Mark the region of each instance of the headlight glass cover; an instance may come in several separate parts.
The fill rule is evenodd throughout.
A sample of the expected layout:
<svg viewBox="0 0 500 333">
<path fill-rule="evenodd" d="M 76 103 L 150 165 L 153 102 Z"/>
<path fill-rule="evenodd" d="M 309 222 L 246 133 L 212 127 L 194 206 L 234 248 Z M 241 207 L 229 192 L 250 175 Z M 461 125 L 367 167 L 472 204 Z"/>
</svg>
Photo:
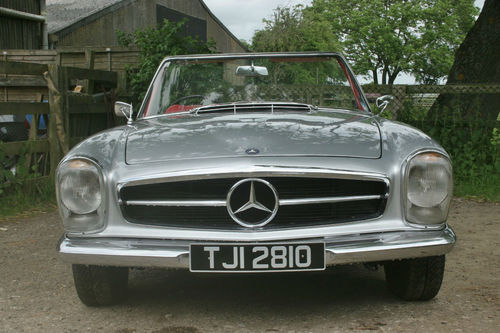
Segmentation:
<svg viewBox="0 0 500 333">
<path fill-rule="evenodd" d="M 94 231 L 99 229 L 103 226 L 104 204 L 103 203 L 105 196 L 102 172 L 97 164 L 90 160 L 81 158 L 64 161 L 58 168 L 57 177 L 57 189 L 58 201 L 65 228 L 69 232 L 85 232 Z"/>
<path fill-rule="evenodd" d="M 418 154 L 411 158 L 407 164 L 405 173 L 406 217 L 409 222 L 420 224 L 440 224 L 446 221 L 447 216 L 452 194 L 453 184 L 451 164 L 447 157 L 439 153 L 433 152 L 427 152 Z"/>
</svg>

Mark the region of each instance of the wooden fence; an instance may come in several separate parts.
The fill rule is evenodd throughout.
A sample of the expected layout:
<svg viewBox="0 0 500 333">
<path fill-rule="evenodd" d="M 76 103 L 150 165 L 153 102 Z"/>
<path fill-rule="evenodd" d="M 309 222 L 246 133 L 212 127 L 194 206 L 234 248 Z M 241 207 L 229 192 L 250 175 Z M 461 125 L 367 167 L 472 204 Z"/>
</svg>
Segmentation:
<svg viewBox="0 0 500 333">
<path fill-rule="evenodd" d="M 73 67 L 111 71 L 117 72 L 117 95 L 127 95 L 126 72 L 127 66 L 134 66 L 138 64 L 139 51 L 133 47 L 126 48 L 116 47 L 111 48 L 103 47 L 90 47 L 88 48 L 64 48 L 56 50 L 0 50 L 0 60 L 12 62 L 25 62 L 43 64 L 53 64 L 68 67 Z M 24 89 L 11 89 L 12 96 L 17 99 L 25 95 L 29 95 L 33 89 L 29 89 L 25 87 Z M 0 93 L 0 101 L 4 98 L 4 94 Z"/>
<path fill-rule="evenodd" d="M 25 95 L 16 100 L 11 96 L 0 102 L 0 115 L 10 115 L 21 116 L 23 120 L 27 115 L 31 115 L 31 122 L 27 141 L 2 142 L 0 148 L 7 156 L 18 155 L 28 149 L 30 156 L 34 154 L 45 155 L 48 166 L 42 168 L 44 173 L 53 176 L 57 164 L 70 147 L 81 140 L 96 132 L 114 125 L 113 108 L 114 90 L 117 86 L 117 72 L 61 66 L 54 64 L 43 64 L 0 61 L 0 84 L 6 89 L 11 86 L 32 89 L 37 92 L 35 98 L 27 99 Z M 79 82 L 84 85 L 87 93 L 75 92 L 81 89 Z M 46 125 L 46 131 L 39 128 L 39 123 L 43 120 Z M 101 92 L 100 100 L 96 100 L 96 96 L 88 93 Z M 28 157 L 28 163 L 38 163 L 33 159 Z"/>
<path fill-rule="evenodd" d="M 465 85 L 378 85 L 364 85 L 363 89 L 370 102 L 374 103 L 376 98 L 385 95 L 391 95 L 395 98 L 390 104 L 389 109 L 392 113 L 392 118 L 397 120 L 399 111 L 406 107 L 412 106 L 421 108 L 425 112 L 431 107 L 439 95 L 443 93 L 450 94 L 468 95 L 489 94 L 500 94 L 500 84 L 469 84 Z"/>
</svg>

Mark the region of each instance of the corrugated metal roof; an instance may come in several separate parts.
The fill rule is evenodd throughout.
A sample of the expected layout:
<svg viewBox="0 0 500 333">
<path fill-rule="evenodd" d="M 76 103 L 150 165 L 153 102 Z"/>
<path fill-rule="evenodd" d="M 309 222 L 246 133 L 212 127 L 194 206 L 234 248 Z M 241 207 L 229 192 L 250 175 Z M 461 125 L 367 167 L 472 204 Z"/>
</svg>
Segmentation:
<svg viewBox="0 0 500 333">
<path fill-rule="evenodd" d="M 124 0 L 50 0 L 46 0 L 46 5 L 48 29 L 49 33 L 52 33 L 70 25 L 82 18 L 90 15 L 116 3 L 123 1 Z"/>
</svg>

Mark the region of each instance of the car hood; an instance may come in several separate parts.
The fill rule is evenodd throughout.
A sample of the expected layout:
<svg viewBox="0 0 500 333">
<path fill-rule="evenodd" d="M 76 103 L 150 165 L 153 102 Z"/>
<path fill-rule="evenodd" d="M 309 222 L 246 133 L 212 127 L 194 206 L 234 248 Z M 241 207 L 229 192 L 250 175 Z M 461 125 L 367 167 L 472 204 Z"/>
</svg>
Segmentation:
<svg viewBox="0 0 500 333">
<path fill-rule="evenodd" d="M 255 113 L 230 115 L 217 113 L 185 116 L 161 117 L 140 120 L 134 123 L 134 128 L 128 134 L 126 148 L 126 164 L 138 164 L 142 163 L 195 158 L 211 158 L 245 156 L 337 156 L 374 159 L 381 157 L 381 146 L 380 131 L 377 123 L 371 115 L 346 111 L 331 111 L 322 110 L 305 114 L 288 113 L 262 114 Z"/>
</svg>

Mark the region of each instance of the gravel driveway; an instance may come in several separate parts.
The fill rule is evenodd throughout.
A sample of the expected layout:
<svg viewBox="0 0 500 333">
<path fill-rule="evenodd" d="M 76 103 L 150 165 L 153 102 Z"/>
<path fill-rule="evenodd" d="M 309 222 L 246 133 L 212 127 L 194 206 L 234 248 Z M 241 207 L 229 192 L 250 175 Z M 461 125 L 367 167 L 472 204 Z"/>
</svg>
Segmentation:
<svg viewBox="0 0 500 333">
<path fill-rule="evenodd" d="M 357 265 L 336 267 L 322 274 L 242 275 L 193 275 L 185 271 L 145 270 L 133 270 L 129 281 L 130 291 L 128 300 L 123 305 L 101 308 L 89 308 L 80 303 L 74 290 L 70 266 L 59 261 L 54 248 L 62 230 L 57 212 L 46 213 L 33 218 L 0 222 L 0 332 L 163 332 L 320 332 L 369 331 L 392 332 L 410 331 L 427 332 L 500 332 L 500 205 L 457 199 L 453 203 L 449 221 L 459 237 L 456 247 L 447 257 L 447 267 L 443 287 L 435 300 L 411 303 L 398 300 L 385 290 L 383 270 L 371 271 Z"/>
</svg>

